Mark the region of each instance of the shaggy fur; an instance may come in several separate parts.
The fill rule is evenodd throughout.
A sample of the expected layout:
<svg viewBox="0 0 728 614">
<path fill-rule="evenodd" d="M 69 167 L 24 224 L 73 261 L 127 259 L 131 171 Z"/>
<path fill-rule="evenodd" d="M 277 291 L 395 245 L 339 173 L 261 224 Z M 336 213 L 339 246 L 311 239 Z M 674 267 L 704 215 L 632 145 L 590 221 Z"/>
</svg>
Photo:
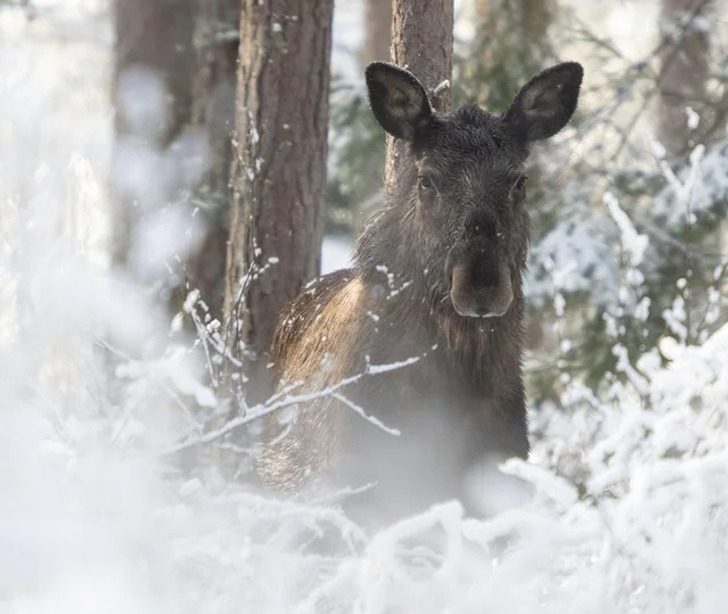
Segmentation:
<svg viewBox="0 0 728 614">
<path fill-rule="evenodd" d="M 529 100 L 530 108 L 515 108 L 499 118 L 471 105 L 445 117 L 432 114 L 426 95 L 412 75 L 389 65 L 376 64 L 367 71 L 373 110 L 385 129 L 410 139 L 410 158 L 404 162 L 398 190 L 387 207 L 374 216 L 357 242 L 354 268 L 327 275 L 311 283 L 280 323 L 272 349 L 282 386 L 297 385 L 294 394 L 328 389 L 344 378 L 362 374 L 356 381 L 314 402 L 300 405 L 285 432 L 267 447 L 258 464 L 265 482 L 286 492 L 317 492 L 322 484 L 355 487 L 376 482 L 367 499 L 374 508 L 402 511 L 446 497 L 463 496 L 463 475 L 484 456 L 526 458 L 529 449 L 521 369 L 524 304 L 522 286 L 528 243 L 528 219 L 523 189 L 528 133 L 550 136 L 568 121 L 575 104 L 582 71 L 571 63 L 557 73 L 547 71 L 526 86 L 515 100 Z M 506 286 L 502 275 L 509 275 L 513 296 L 507 311 L 500 317 L 465 317 L 457 312 L 451 299 L 452 266 L 464 266 L 467 297 L 478 291 L 487 304 L 488 294 Z M 555 111 L 562 115 L 545 127 L 538 124 L 545 109 L 538 107 L 539 99 L 555 105 L 552 89 L 562 93 L 566 86 L 571 97 Z M 388 434 L 355 413 L 357 407 L 402 433 L 399 437 Z M 414 358 L 418 362 L 384 373 L 367 374 L 368 365 L 384 365 Z M 394 109 L 398 99 L 390 91 L 402 74 L 408 106 Z M 415 82 L 424 99 L 413 101 Z"/>
</svg>

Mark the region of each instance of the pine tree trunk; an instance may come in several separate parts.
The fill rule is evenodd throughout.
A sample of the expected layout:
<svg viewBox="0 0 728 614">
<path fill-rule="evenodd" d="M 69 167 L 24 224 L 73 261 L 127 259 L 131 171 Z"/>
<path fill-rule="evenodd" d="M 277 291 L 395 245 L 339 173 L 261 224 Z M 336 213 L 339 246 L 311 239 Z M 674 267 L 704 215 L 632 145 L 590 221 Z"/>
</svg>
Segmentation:
<svg viewBox="0 0 728 614">
<path fill-rule="evenodd" d="M 333 0 L 273 0 L 263 3 L 253 0 L 245 0 L 242 7 L 240 56 L 236 110 L 236 140 L 234 150 L 233 191 L 226 273 L 225 311 L 227 318 L 228 347 L 238 355 L 243 343 L 246 351 L 246 374 L 252 379 L 245 396 L 259 399 L 270 393 L 271 377 L 267 368 L 267 354 L 278 318 L 307 281 L 318 275 L 324 215 L 331 35 Z"/>
<path fill-rule="evenodd" d="M 658 124 L 658 138 L 670 154 L 677 155 L 685 152 L 690 144 L 690 132 L 686 110 L 687 106 L 695 107 L 705 100 L 705 87 L 708 76 L 709 44 L 708 34 L 703 23 L 705 15 L 710 5 L 710 0 L 662 0 L 661 6 L 660 25 L 662 40 L 662 47 L 660 55 L 661 67 L 659 78 Z"/>
<path fill-rule="evenodd" d="M 374 61 L 389 61 L 391 41 L 392 0 L 366 0 L 364 10 L 364 23 L 365 31 L 363 44 L 360 53 L 360 61 L 364 67 Z"/>
<path fill-rule="evenodd" d="M 391 56 L 395 64 L 405 67 L 411 72 L 430 90 L 434 90 L 442 81 L 451 79 L 452 67 L 453 32 L 453 0 L 392 0 L 392 43 Z M 404 153 L 407 144 L 388 136 L 385 169 L 385 181 L 387 192 L 392 193 L 395 189 L 400 155 Z M 449 109 L 451 99 L 449 90 L 438 98 L 438 111 L 445 111 Z"/>
<path fill-rule="evenodd" d="M 163 204 L 152 196 L 152 186 L 140 186 L 126 176 L 131 161 L 118 153 L 125 148 L 142 148 L 153 154 L 161 152 L 177 137 L 188 123 L 191 103 L 190 86 L 192 63 L 192 39 L 193 6 L 186 0 L 115 0 L 113 7 L 115 32 L 116 36 L 113 97 L 115 116 L 116 147 L 112 172 L 112 184 L 114 195 L 114 243 L 112 247 L 112 256 L 115 263 L 123 267 L 128 266 L 130 242 L 135 228 L 145 211 Z M 131 88 L 138 85 L 147 95 L 149 80 L 156 80 L 159 88 L 164 91 L 166 106 L 162 109 L 152 108 L 151 101 L 142 99 Z M 141 113 L 141 106 L 147 104 L 147 108 Z"/>
<path fill-rule="evenodd" d="M 198 251 L 189 257 L 187 268 L 191 286 L 199 290 L 213 317 L 223 320 L 225 265 L 229 225 L 230 179 L 232 160 L 232 140 L 234 120 L 235 85 L 239 45 L 239 23 L 240 13 L 238 0 L 196 0 L 196 11 L 194 37 L 195 63 L 191 86 L 192 92 L 191 125 L 203 129 L 209 138 L 210 152 L 209 169 L 196 191 L 196 201 L 201 204 L 205 225 L 205 236 Z"/>
</svg>

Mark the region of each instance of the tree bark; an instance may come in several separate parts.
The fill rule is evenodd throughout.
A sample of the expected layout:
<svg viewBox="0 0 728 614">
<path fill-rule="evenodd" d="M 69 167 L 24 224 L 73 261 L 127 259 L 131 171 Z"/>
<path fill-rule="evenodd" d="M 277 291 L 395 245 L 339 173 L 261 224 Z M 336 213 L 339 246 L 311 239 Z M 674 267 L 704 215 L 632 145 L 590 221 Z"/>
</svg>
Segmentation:
<svg viewBox="0 0 728 614">
<path fill-rule="evenodd" d="M 360 56 L 360 60 L 363 67 L 374 61 L 389 61 L 391 41 L 392 0 L 366 0 L 365 4 L 364 19 L 365 34 Z"/>
<path fill-rule="evenodd" d="M 417 77 L 427 89 L 433 91 L 442 81 L 451 79 L 452 67 L 453 33 L 453 0 L 392 0 L 392 39 L 391 56 L 395 64 L 405 67 Z M 396 188 L 399 162 L 406 149 L 405 143 L 388 136 L 385 169 L 385 183 L 387 192 L 392 194 Z M 448 111 L 451 103 L 450 89 L 438 96 L 437 111 Z"/>
<path fill-rule="evenodd" d="M 114 83 L 112 93 L 113 103 L 116 110 L 115 129 L 117 146 L 141 147 L 152 153 L 159 153 L 177 137 L 188 123 L 191 100 L 189 85 L 192 67 L 192 47 L 191 43 L 193 16 L 192 4 L 186 0 L 114 0 L 115 50 Z M 112 246 L 112 258 L 117 265 L 127 267 L 131 235 L 145 209 L 161 204 L 152 194 L 151 186 L 139 186 L 125 176 L 129 160 L 119 156 L 117 147 L 113 166 L 112 185 L 114 193 L 114 230 L 115 240 Z M 162 108 L 153 108 L 150 100 L 132 100 L 136 93 L 121 91 L 135 71 L 140 76 L 156 80 L 166 99 Z M 132 85 L 145 87 L 137 78 Z M 141 109 L 141 104 L 149 104 L 146 110 Z M 149 203 L 144 202 L 148 195 Z"/>
<path fill-rule="evenodd" d="M 333 0 L 270 0 L 264 3 L 253 0 L 244 0 L 242 9 L 240 59 L 239 63 L 230 237 L 227 256 L 225 304 L 228 346 L 237 355 L 243 354 L 246 374 L 250 379 L 246 393 L 247 398 L 261 399 L 271 391 L 272 376 L 266 366 L 270 344 L 280 314 L 299 293 L 306 282 L 319 274 L 324 213 L 331 36 Z"/>
<path fill-rule="evenodd" d="M 192 79 L 191 125 L 203 130 L 209 138 L 209 169 L 196 191 L 196 200 L 201 206 L 201 214 L 205 219 L 205 236 L 198 251 L 190 256 L 187 267 L 191 285 L 199 290 L 213 317 L 223 320 L 225 264 L 229 226 L 229 211 L 236 72 L 239 46 L 239 23 L 240 13 L 238 0 L 197 0 L 194 36 L 195 64 Z"/>
<path fill-rule="evenodd" d="M 710 7 L 710 0 L 662 0 L 661 6 L 660 23 L 662 42 L 660 57 L 661 65 L 659 76 L 658 125 L 658 139 L 670 154 L 677 155 L 684 153 L 690 145 L 691 130 L 688 125 L 686 107 L 699 108 L 706 96 L 705 87 L 709 70 L 709 37 L 704 25 L 705 16 Z"/>
</svg>

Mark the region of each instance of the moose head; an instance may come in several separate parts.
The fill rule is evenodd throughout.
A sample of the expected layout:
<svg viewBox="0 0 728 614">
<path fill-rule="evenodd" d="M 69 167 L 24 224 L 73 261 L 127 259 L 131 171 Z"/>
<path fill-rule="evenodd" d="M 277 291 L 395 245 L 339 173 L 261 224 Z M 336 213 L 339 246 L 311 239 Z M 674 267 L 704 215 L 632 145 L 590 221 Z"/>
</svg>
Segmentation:
<svg viewBox="0 0 728 614">
<path fill-rule="evenodd" d="M 424 272 L 432 305 L 449 306 L 460 317 L 500 317 L 509 311 L 525 267 L 528 242 L 528 214 L 524 204 L 527 180 L 524 171 L 529 143 L 551 137 L 564 127 L 576 108 L 583 71 L 579 64 L 571 62 L 559 64 L 537 75 L 521 89 L 506 112 L 501 115 L 493 115 L 471 104 L 449 114 L 435 113 L 423 84 L 408 71 L 390 64 L 376 62 L 367 67 L 366 79 L 372 110 L 379 123 L 389 134 L 410 144 L 414 167 L 396 206 L 407 207 L 407 219 L 416 238 L 408 246 L 416 252 L 416 266 Z"/>
</svg>

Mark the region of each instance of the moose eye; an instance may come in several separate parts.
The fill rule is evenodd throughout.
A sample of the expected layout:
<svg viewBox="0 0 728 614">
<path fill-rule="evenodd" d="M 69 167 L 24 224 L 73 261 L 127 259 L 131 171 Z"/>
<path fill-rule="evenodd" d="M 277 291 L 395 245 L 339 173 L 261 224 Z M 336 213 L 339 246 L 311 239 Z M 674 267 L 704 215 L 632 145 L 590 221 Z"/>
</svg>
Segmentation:
<svg viewBox="0 0 728 614">
<path fill-rule="evenodd" d="M 429 191 L 435 189 L 435 185 L 433 180 L 431 176 L 427 175 L 418 176 L 418 186 L 421 191 Z"/>
<path fill-rule="evenodd" d="M 434 179 L 429 175 L 422 175 L 418 176 L 417 185 L 420 203 L 427 208 L 431 208 L 436 199 L 437 189 Z"/>
<path fill-rule="evenodd" d="M 516 180 L 512 186 L 510 192 L 511 199 L 516 200 L 521 200 L 525 195 L 525 191 L 527 176 L 521 174 Z"/>
</svg>

